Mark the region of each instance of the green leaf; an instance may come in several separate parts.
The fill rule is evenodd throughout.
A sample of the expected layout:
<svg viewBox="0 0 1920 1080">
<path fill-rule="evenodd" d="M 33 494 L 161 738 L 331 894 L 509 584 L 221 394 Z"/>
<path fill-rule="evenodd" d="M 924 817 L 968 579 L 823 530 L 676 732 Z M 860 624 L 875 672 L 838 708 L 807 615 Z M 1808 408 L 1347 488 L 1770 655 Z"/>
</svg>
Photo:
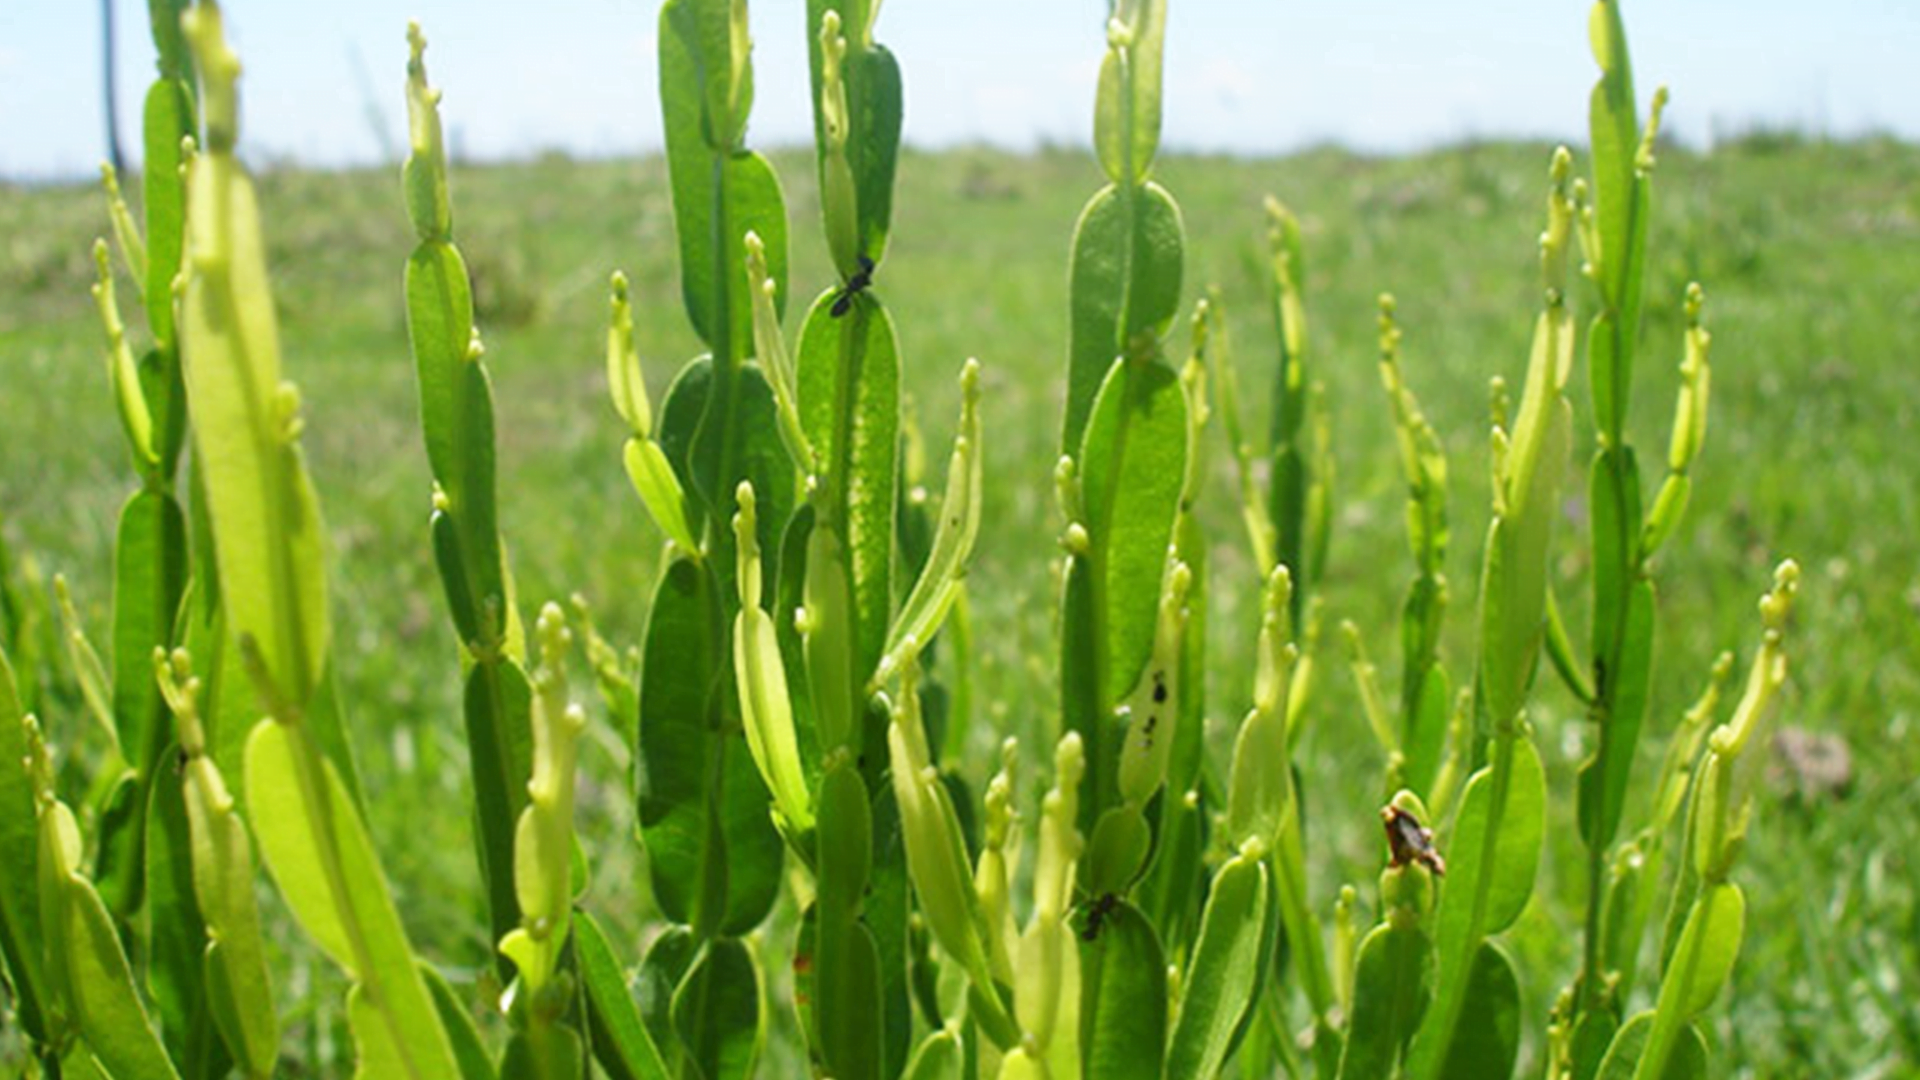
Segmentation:
<svg viewBox="0 0 1920 1080">
<path fill-rule="evenodd" d="M 639 819 L 657 901 L 668 918 L 708 931 L 743 932 L 759 923 L 778 892 L 782 844 L 767 814 L 767 794 L 742 738 L 723 732 L 721 678 L 731 684 L 731 667 L 720 636 L 718 602 L 707 567 L 683 557 L 668 565 L 656 590 L 644 646 L 636 772 Z"/>
<path fill-rule="evenodd" d="M 900 423 L 899 354 L 892 319 L 870 293 L 862 293 L 842 318 L 832 317 L 833 292 L 816 299 L 803 326 L 798 354 L 798 398 L 803 427 L 824 468 L 826 511 L 815 527 L 838 533 L 847 562 L 851 593 L 855 675 L 861 685 L 871 676 L 883 652 L 892 608 L 893 498 Z"/>
<path fill-rule="evenodd" d="M 639 744 L 635 754 L 639 825 L 648 856 L 655 897 L 666 917 L 683 924 L 696 923 L 702 910 L 718 906 L 704 853 L 711 840 L 706 793 L 712 770 L 708 734 L 721 667 L 716 639 L 719 615 L 709 579 L 701 565 L 683 557 L 668 564 L 654 592 L 644 644 L 640 696 Z M 724 880 L 717 886 L 723 896 Z"/>
<path fill-rule="evenodd" d="M 521 914 L 514 883 L 514 839 L 518 821 L 528 802 L 527 786 L 532 770 L 531 692 L 522 669 L 511 661 L 497 657 L 474 664 L 468 673 L 463 696 L 463 710 L 475 809 L 475 843 L 487 895 L 491 940 L 496 942 L 521 924 Z M 503 956 L 496 960 L 503 975 L 509 971 Z"/>
<path fill-rule="evenodd" d="M 556 1023 L 548 1023 L 513 1033 L 501 1062 L 501 1080 L 573 1080 L 584 1075 L 585 1055 L 579 1036 L 572 1028 Z"/>
<path fill-rule="evenodd" d="M 459 1069 L 458 1080 L 493 1080 L 496 1076 L 489 1052 L 476 1027 L 471 1012 L 442 975 L 430 965 L 422 963 L 419 968 L 441 1022 L 448 1034 Z"/>
<path fill-rule="evenodd" d="M 673 1020 L 673 1002 L 675 992 L 693 965 L 700 947 L 693 934 L 683 927 L 673 926 L 662 933 L 648 949 L 637 975 L 636 997 L 642 1021 L 655 1046 L 661 1051 L 669 1066 L 669 1075 L 676 1076 L 685 1075 L 687 1049 Z"/>
<path fill-rule="evenodd" d="M 1179 797 L 1171 786 L 1161 801 L 1159 835 L 1150 866 L 1135 891 L 1134 901 L 1151 920 L 1169 953 L 1181 954 L 1195 929 L 1201 883 L 1205 880 L 1202 858 L 1206 850 L 1205 815 L 1199 800 Z"/>
<path fill-rule="evenodd" d="M 1568 1053 L 1572 1080 L 1596 1080 L 1604 1058 L 1620 1027 L 1619 1022 L 1611 1011 L 1595 1010 L 1583 1013 L 1576 1022 Z"/>
<path fill-rule="evenodd" d="M 1522 706 L 1536 668 L 1545 634 L 1545 600 L 1553 524 L 1563 511 L 1556 496 L 1570 444 L 1571 410 L 1564 397 L 1554 393 L 1536 413 L 1539 430 L 1529 435 L 1529 417 L 1524 405 L 1510 459 L 1512 471 L 1506 516 L 1497 516 L 1489 528 L 1481 600 L 1481 686 L 1487 714 L 1497 726 L 1512 721 Z"/>
<path fill-rule="evenodd" d="M 899 65 L 888 49 L 872 40 L 872 26 L 879 7 L 877 0 L 808 0 L 805 15 L 810 67 L 810 86 L 816 145 L 825 148 L 826 138 L 821 106 L 823 75 L 819 36 L 823 16 L 829 9 L 838 13 L 848 48 L 842 70 L 849 112 L 845 152 L 855 191 L 858 250 L 878 264 L 884 257 L 890 225 L 892 198 L 903 114 L 903 94 Z M 821 188 L 826 186 L 827 153 L 817 154 Z"/>
<path fill-rule="evenodd" d="M 151 785 L 146 817 L 145 895 L 149 919 L 147 983 L 168 1052 L 189 1077 L 226 1074 L 230 1059 L 207 1006 L 205 955 L 209 944 L 194 890 L 192 848 L 188 811 L 180 784 L 173 777 L 170 767 Z"/>
<path fill-rule="evenodd" d="M 38 833 L 34 784 L 26 763 L 28 755 L 21 704 L 13 670 L 4 650 L 0 650 L 0 946 L 22 1029 L 37 1043 L 46 1041 L 47 1029 L 44 1012 L 47 986 L 41 972 L 45 948 L 38 891 Z"/>
<path fill-rule="evenodd" d="M 115 582 L 113 602 L 113 715 L 123 753 L 142 777 L 147 776 L 166 741 L 166 715 L 153 674 L 153 650 L 172 644 L 172 633 L 189 570 L 185 516 L 171 496 L 148 488 L 132 496 L 122 509 L 115 545 Z M 139 860 L 134 858 L 128 872 L 140 874 Z M 128 896 L 137 907 L 139 890 L 135 887 Z M 133 816 L 136 829 L 145 809 Z"/>
<path fill-rule="evenodd" d="M 1431 997 L 1432 943 L 1418 925 L 1396 925 L 1388 921 L 1370 931 L 1359 948 L 1354 970 L 1352 1013 L 1339 1069 L 1340 1080 L 1361 1080 L 1393 1076 Z"/>
<path fill-rule="evenodd" d="M 966 1076 L 964 1051 L 958 1034 L 953 1029 L 941 1029 L 928 1035 L 915 1051 L 903 1074 L 905 1080 L 963 1080 Z"/>
<path fill-rule="evenodd" d="M 1089 933 L 1083 909 L 1080 936 L 1081 988 L 1080 1039 L 1085 1080 L 1127 1080 L 1160 1077 L 1167 1026 L 1166 964 L 1158 939 L 1143 914 L 1121 899 L 1101 918 L 1095 932 Z"/>
<path fill-rule="evenodd" d="M 882 984 L 877 942 L 859 918 L 868 890 L 872 866 L 872 813 L 867 790 L 856 767 L 842 759 L 825 773 L 820 789 L 815 940 L 814 1013 L 822 1056 L 833 1075 L 853 1080 L 877 1080 L 883 1069 L 882 1025 L 874 1021 Z"/>
<path fill-rule="evenodd" d="M 1596 212 L 1601 249 L 1598 262 L 1603 294 L 1617 304 L 1624 281 L 1625 253 L 1634 242 L 1632 192 L 1635 182 L 1635 158 L 1640 140 L 1630 59 L 1618 4 L 1609 0 L 1597 0 L 1590 9 L 1589 28 L 1590 44 L 1601 74 L 1590 95 L 1589 118 L 1595 187 Z"/>
<path fill-rule="evenodd" d="M 442 559 L 443 580 L 458 576 L 460 584 L 447 580 L 450 600 L 459 587 L 472 611 L 473 626 L 462 628 L 466 646 L 480 652 L 501 647 L 513 619 L 509 609 L 511 593 L 498 533 L 494 410 L 488 373 L 473 350 L 473 307 L 468 272 L 457 249 L 450 243 L 428 240 L 417 247 L 407 262 L 405 277 L 409 329 L 420 395 L 421 422 L 432 472 L 444 500 L 443 513 L 454 522 L 459 557 L 452 573 Z"/>
<path fill-rule="evenodd" d="M 1091 559 L 1099 577 L 1094 586 L 1103 596 L 1106 637 L 1105 678 L 1100 690 L 1103 702 L 1116 702 L 1135 685 L 1152 647 L 1164 566 L 1175 514 L 1178 509 L 1187 456 L 1187 422 L 1184 392 L 1176 375 L 1162 363 L 1114 363 L 1096 400 L 1079 458 L 1087 529 L 1092 540 Z"/>
<path fill-rule="evenodd" d="M 1695 903 L 1670 966 L 1662 981 L 1679 979 L 1682 995 L 1678 1000 L 1679 1017 L 1683 1020 L 1694 1018 L 1710 1006 L 1729 977 L 1738 955 L 1744 932 L 1745 910 L 1744 894 L 1737 884 L 1724 882 L 1705 889 Z M 1660 1000 L 1665 1003 L 1667 996 L 1664 984 Z M 1688 965 L 1684 971 L 1679 969 L 1683 957 Z"/>
<path fill-rule="evenodd" d="M 111 911 L 124 921 L 140 908 L 143 902 L 145 825 L 144 821 L 146 794 L 139 777 L 127 770 L 115 778 L 98 804 L 98 814 L 95 824 L 98 837 L 95 866 L 96 887 Z"/>
<path fill-rule="evenodd" d="M 1126 30 L 1129 41 L 1125 48 L 1116 48 L 1109 30 L 1109 47 L 1100 70 L 1095 113 L 1095 142 L 1097 154 L 1108 177 L 1116 183 L 1140 183 L 1147 177 L 1157 150 L 1161 125 L 1161 77 L 1166 11 L 1166 0 L 1148 0 L 1130 6 L 1136 15 Z"/>
<path fill-rule="evenodd" d="M 1501 803 L 1492 768 L 1482 768 L 1469 780 L 1446 854 L 1449 872 L 1442 890 L 1435 934 L 1443 956 L 1459 946 L 1478 907 L 1477 927 L 1482 936 L 1500 932 L 1516 920 L 1531 895 L 1545 834 L 1546 777 L 1538 753 L 1527 738 L 1517 738 L 1510 784 Z"/>
<path fill-rule="evenodd" d="M 1634 1080 L 1655 1024 L 1655 1012 L 1648 1010 L 1633 1016 L 1618 1032 L 1600 1066 L 1596 1080 Z M 1705 1080 L 1714 1075 L 1706 1045 L 1697 1028 L 1689 1024 L 1681 1028 L 1666 1066 L 1654 1080 Z"/>
<path fill-rule="evenodd" d="M 914 1033 L 910 991 L 909 951 L 910 885 L 900 814 L 891 784 L 880 784 L 874 791 L 871 805 L 872 863 L 862 913 L 863 922 L 874 940 L 880 971 L 881 1034 L 885 1077 L 898 1076 L 904 1066 Z"/>
<path fill-rule="evenodd" d="M 144 162 L 142 172 L 148 265 L 144 291 L 149 331 L 163 353 L 175 345 L 173 281 L 180 270 L 185 241 L 185 184 L 180 171 L 182 139 L 195 133 L 192 97 L 185 80 L 163 77 L 151 84 L 144 102 L 142 119 Z M 172 474 L 173 456 L 162 455 L 164 474 Z M 164 5 L 154 4 L 156 12 Z"/>
<path fill-rule="evenodd" d="M 1518 982 L 1510 960 L 1497 944 L 1485 941 L 1476 951 L 1467 984 L 1466 1001 L 1441 1076 L 1446 1080 L 1504 1080 L 1512 1075 L 1519 1048 L 1521 1019 Z"/>
<path fill-rule="evenodd" d="M 661 405 L 658 422 L 657 439 L 676 475 L 687 500 L 688 527 L 697 536 L 701 532 L 707 508 L 704 489 L 696 486 L 693 464 L 693 445 L 711 395 L 713 368 L 711 358 L 703 355 L 684 366 L 670 385 Z"/>
<path fill-rule="evenodd" d="M 1070 555 L 1066 561 L 1061 620 L 1060 647 L 1062 729 L 1077 734 L 1084 744 L 1087 767 L 1078 808 L 1078 826 L 1084 835 L 1090 835 L 1099 815 L 1112 803 L 1117 785 L 1118 744 L 1109 749 L 1109 742 L 1118 742 L 1122 733 L 1102 701 L 1101 669 L 1103 652 L 1097 630 L 1096 581 L 1098 574 L 1089 555 Z"/>
<path fill-rule="evenodd" d="M 1183 992 L 1168 1051 L 1165 1075 L 1168 1080 L 1208 1080 L 1219 1075 L 1232 1045 L 1233 1036 L 1254 1000 L 1269 887 L 1264 862 L 1242 855 L 1230 861 L 1213 880 L 1196 946 L 1186 971 Z"/>
<path fill-rule="evenodd" d="M 628 988 L 626 976 L 599 924 L 589 915 L 580 911 L 573 916 L 575 955 L 586 995 L 588 1029 L 595 1059 L 612 1080 L 668 1080 L 669 1074 Z"/>
<path fill-rule="evenodd" d="M 865 48 L 850 48 L 845 67 L 850 111 L 850 121 L 847 151 L 857 193 L 860 250 L 876 263 L 883 259 L 889 233 L 896 167 L 903 120 L 903 94 L 901 73 L 894 55 L 884 46 L 875 44 Z"/>
<path fill-rule="evenodd" d="M 405 1066 L 398 1074 L 418 1080 L 455 1075 L 453 1051 L 429 998 L 362 821 L 338 775 L 312 745 L 298 746 L 297 741 L 309 738 L 304 732 L 266 719 L 254 728 L 246 751 L 246 780 L 257 841 L 279 889 L 310 938 L 360 984 L 362 1008 L 379 1019 L 356 1016 L 353 1024 L 361 1046 L 373 1059 L 362 1064 L 362 1074 L 393 1059 Z"/>
<path fill-rule="evenodd" d="M 324 561 L 325 528 L 297 446 L 297 395 L 283 385 L 276 327 L 254 188 L 231 154 L 209 151 L 197 158 L 191 171 L 189 220 L 193 223 L 193 265 L 183 296 L 182 348 L 199 461 L 204 473 L 224 599 L 236 641 L 251 640 L 283 705 L 298 711 L 314 699 L 323 678 L 329 631 Z"/>
<path fill-rule="evenodd" d="M 1087 843 L 1083 861 L 1084 889 L 1096 896 L 1106 893 L 1126 893 L 1145 866 L 1154 841 L 1153 833 L 1139 808 L 1127 802 L 1109 807 L 1098 819 Z"/>
<path fill-rule="evenodd" d="M 1591 510 L 1594 574 L 1594 607 L 1592 621 L 1592 639 L 1596 652 L 1610 663 L 1627 615 L 1624 605 L 1628 602 L 1641 528 L 1642 506 L 1637 459 L 1630 446 L 1600 450 L 1590 466 L 1588 502 Z M 1603 676 L 1611 681 L 1615 673 L 1608 671 Z"/>
<path fill-rule="evenodd" d="M 1479 1037 L 1470 1032 L 1470 1016 L 1475 1008 L 1473 980 L 1481 977 L 1486 936 L 1500 931 L 1516 920 L 1530 896 L 1545 834 L 1545 775 L 1537 752 L 1525 735 L 1513 735 L 1511 748 L 1496 748 L 1496 753 L 1511 753 L 1502 785 L 1501 759 L 1475 773 L 1469 781 L 1446 850 L 1450 871 L 1441 893 L 1436 920 L 1437 979 L 1434 999 L 1414 1044 L 1409 1062 L 1413 1077 L 1441 1077 L 1454 1067 L 1462 1040 Z"/>
<path fill-rule="evenodd" d="M 708 124 L 713 79 L 726 79 L 730 61 L 722 36 L 717 40 L 712 31 L 714 17 L 725 18 L 724 4 L 709 0 L 670 0 L 662 5 L 658 27 L 660 96 L 681 266 L 683 301 L 695 330 L 717 356 L 731 364 L 752 352 L 750 287 L 746 273 L 744 235 L 755 231 L 765 244 L 769 271 L 784 301 L 787 261 L 787 221 L 779 181 L 768 163 L 760 155 L 735 148 L 732 138 L 723 138 L 716 149 Z"/>
<path fill-rule="evenodd" d="M 1184 231 L 1178 206 L 1162 188 L 1150 183 L 1134 189 L 1110 186 L 1097 193 L 1082 211 L 1073 235 L 1069 276 L 1069 340 L 1068 391 L 1061 452 L 1077 453 L 1096 396 L 1116 358 L 1144 352 L 1143 344 L 1156 343 L 1177 312 L 1183 273 Z"/>
<path fill-rule="evenodd" d="M 1589 847 L 1604 849 L 1615 839 L 1623 814 L 1638 740 L 1648 708 L 1655 624 L 1655 592 L 1651 580 L 1643 577 L 1635 581 L 1628 594 L 1626 618 L 1619 650 L 1620 668 L 1610 673 L 1612 706 L 1601 720 L 1610 727 L 1606 734 L 1605 755 L 1584 763 L 1580 773 L 1579 824 L 1582 839 Z"/>
<path fill-rule="evenodd" d="M 738 719 L 728 725 L 733 734 L 715 737 L 723 754 L 722 789 L 719 793 L 719 822 L 723 847 L 705 857 L 723 860 L 727 892 L 724 916 L 719 926 L 720 933 L 736 936 L 750 932 L 764 920 L 779 895 L 784 867 L 784 846 L 768 812 L 771 799 L 742 736 L 738 735 Z"/>
<path fill-rule="evenodd" d="M 77 825 L 66 805 L 56 802 L 41 811 L 39 823 L 39 869 L 42 922 L 48 932 L 48 967 L 64 985 L 67 1019 L 85 1039 L 95 1058 L 115 1080 L 175 1080 L 177 1075 L 139 997 L 112 918 L 90 883 L 78 871 L 80 839 Z"/>
<path fill-rule="evenodd" d="M 674 1027 L 686 1047 L 691 1061 L 705 1080 L 743 1080 L 752 1076 L 765 1034 L 765 1021 L 760 1005 L 761 986 L 759 968 L 744 943 L 724 937 L 709 943 L 674 991 L 671 1010 Z"/>
</svg>

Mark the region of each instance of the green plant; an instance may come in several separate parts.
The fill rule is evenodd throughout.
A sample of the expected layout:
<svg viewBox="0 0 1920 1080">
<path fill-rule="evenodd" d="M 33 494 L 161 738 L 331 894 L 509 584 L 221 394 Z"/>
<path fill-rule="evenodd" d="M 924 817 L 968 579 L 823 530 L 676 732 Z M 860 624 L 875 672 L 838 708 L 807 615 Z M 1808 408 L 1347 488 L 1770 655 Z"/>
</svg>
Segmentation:
<svg viewBox="0 0 1920 1080">
<path fill-rule="evenodd" d="M 1094 145 L 1106 182 L 1081 212 L 1070 249 L 1067 396 L 1054 481 L 1062 517 L 1058 721 L 1029 864 L 1015 740 L 976 802 L 968 778 L 969 572 L 985 514 L 986 392 L 979 363 L 964 363 L 943 497 L 930 499 L 886 288 L 903 94 L 898 64 L 874 38 L 877 0 L 809 0 L 807 21 L 824 244 L 834 273 L 789 341 L 782 326 L 789 252 L 784 197 L 770 163 L 743 146 L 754 83 L 742 0 L 665 0 L 660 12 L 661 91 L 684 309 L 709 352 L 683 367 L 655 410 L 645 383 L 629 281 L 613 274 L 605 362 L 629 480 L 666 541 L 636 674 L 576 601 L 577 627 L 618 736 L 633 741 L 633 802 L 661 926 L 638 962 L 590 915 L 593 838 L 576 834 L 578 756 L 590 720 L 568 691 L 574 628 L 548 603 L 525 638 L 498 518 L 496 422 L 420 30 L 409 31 L 406 301 L 433 498 L 427 539 L 456 634 L 489 967 L 475 982 L 488 1022 L 412 947 L 376 855 L 333 681 L 324 530 L 300 449 L 299 394 L 284 381 L 254 186 L 236 157 L 238 68 L 212 2 L 187 10 L 155 6 L 163 74 L 150 113 L 149 160 L 184 162 L 185 183 L 148 175 L 144 233 L 108 178 L 109 214 L 157 344 L 136 361 L 117 309 L 106 245 L 96 247 L 111 389 L 141 480 L 116 542 L 113 649 L 102 662 L 62 581 L 57 583 L 78 695 L 109 746 L 82 804 L 62 796 L 29 680 L 8 663 L 32 620 L 9 590 L 0 646 L 0 949 L 39 1075 L 267 1076 L 282 1068 L 274 915 L 255 899 L 255 846 L 307 940 L 342 972 L 358 1074 L 370 1077 L 739 1077 L 769 1070 L 840 1077 L 1215 1077 L 1228 1070 L 1347 1078 L 1513 1076 L 1529 1040 L 1519 966 L 1509 946 L 1550 834 L 1548 770 L 1535 744 L 1542 653 L 1594 722 L 1576 805 L 1589 870 L 1583 971 L 1549 1018 L 1534 1059 L 1547 1076 L 1621 1080 L 1705 1075 L 1710 1054 L 1697 1022 L 1728 978 L 1745 929 L 1746 895 L 1731 876 L 1749 816 L 1742 762 L 1786 677 L 1784 634 L 1799 570 L 1785 562 L 1762 606 L 1763 642 L 1732 720 L 1714 726 L 1729 657 L 1675 732 L 1648 798 L 1632 800 L 1630 763 L 1650 697 L 1653 555 L 1674 532 L 1705 430 L 1709 344 L 1698 286 L 1691 287 L 1668 479 L 1644 513 L 1624 423 L 1639 316 L 1655 120 L 1638 132 L 1617 7 L 1596 3 L 1595 184 L 1575 182 L 1570 152 L 1552 156 L 1533 343 L 1516 408 L 1495 381 L 1488 523 L 1468 678 L 1450 675 L 1447 459 L 1403 372 L 1394 303 L 1381 299 L 1379 365 L 1405 480 L 1413 579 L 1401 609 L 1398 708 L 1389 705 L 1357 624 L 1342 624 L 1363 713 L 1382 751 L 1385 854 L 1375 901 L 1349 885 L 1330 906 L 1312 890 L 1308 796 L 1340 787 L 1300 764 L 1320 606 L 1337 601 L 1327 569 L 1333 484 L 1329 406 L 1307 367 L 1301 224 L 1270 200 L 1268 288 L 1279 342 L 1271 438 L 1246 439 L 1221 292 L 1195 307 L 1187 356 L 1174 338 L 1187 248 L 1180 208 L 1156 181 L 1165 0 L 1115 3 L 1096 95 Z M 1253 669 L 1238 680 L 1247 707 L 1227 746 L 1208 734 L 1208 433 L 1222 414 L 1259 590 Z M 1599 445 L 1593 468 L 1594 661 L 1579 665 L 1553 597 L 1578 341 L 1569 269 L 1578 243 L 1600 302 L 1587 341 Z M 1642 939 L 1664 897 L 1660 960 L 1636 998 Z M 194 447 L 186 513 L 174 488 L 189 413 Z"/>
</svg>

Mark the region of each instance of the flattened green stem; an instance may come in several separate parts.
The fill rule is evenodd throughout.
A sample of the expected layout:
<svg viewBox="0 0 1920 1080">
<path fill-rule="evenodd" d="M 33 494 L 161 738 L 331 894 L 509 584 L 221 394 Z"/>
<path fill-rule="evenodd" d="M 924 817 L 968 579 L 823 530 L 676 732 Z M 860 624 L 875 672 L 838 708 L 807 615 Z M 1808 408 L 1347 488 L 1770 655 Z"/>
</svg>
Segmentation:
<svg viewBox="0 0 1920 1080">
<path fill-rule="evenodd" d="M 1548 555 L 1569 438 L 1570 408 L 1562 391 L 1571 366 L 1573 335 L 1562 286 L 1572 215 L 1569 182 L 1571 153 L 1560 147 L 1552 159 L 1546 228 L 1539 239 L 1545 302 L 1538 318 L 1521 401 L 1511 438 L 1497 425 L 1492 439 L 1494 518 L 1487 535 L 1480 603 L 1479 709 L 1487 715 L 1490 760 L 1468 788 L 1467 807 L 1472 809 L 1477 785 L 1486 784 L 1485 811 L 1461 815 L 1452 842 L 1455 849 L 1473 848 L 1443 897 L 1434 1001 L 1412 1046 L 1408 1072 L 1417 1080 L 1434 1080 L 1441 1075 L 1455 1045 L 1477 953 L 1490 930 L 1496 883 L 1530 892 L 1538 851 L 1519 865 L 1519 881 L 1510 880 L 1497 862 L 1508 829 L 1523 837 L 1537 824 L 1508 820 L 1522 741 L 1531 743 L 1524 719 L 1524 701 L 1545 633 Z M 1531 769 L 1539 767 L 1529 747 L 1527 757 Z M 1457 921 L 1447 919 L 1448 911 L 1463 913 Z"/>
<path fill-rule="evenodd" d="M 226 44 L 218 6 L 203 2 L 187 13 L 183 24 L 200 69 L 208 148 L 190 167 L 190 250 L 182 338 L 196 436 L 204 463 L 227 613 L 270 723 L 277 724 L 294 780 L 292 792 L 274 791 L 272 798 L 297 800 L 318 866 L 275 866 L 282 888 L 297 878 L 319 878 L 355 977 L 405 1075 L 419 1079 L 453 1074 L 452 1054 L 443 1029 L 415 1030 L 405 1017 L 433 1016 L 389 897 L 365 898 L 368 880 L 351 881 L 344 865 L 342 833 L 360 829 L 359 822 L 335 820 L 338 809 L 346 808 L 347 764 L 331 777 L 307 713 L 325 671 L 328 625 L 318 507 L 298 453 L 298 394 L 281 382 L 276 328 L 251 184 L 236 159 L 238 60 Z M 377 955 L 362 910 L 393 921 L 379 926 L 383 951 Z M 257 728 L 249 748 L 280 749 Z M 406 953 L 404 960 L 385 947 L 397 942 Z M 386 892 L 377 874 L 372 886 Z"/>
<path fill-rule="evenodd" d="M 1588 905 L 1579 997 L 1582 1012 L 1601 1007 L 1606 979 L 1601 939 L 1607 853 L 1616 833 L 1630 765 L 1646 709 L 1645 676 L 1652 648 L 1651 634 L 1631 633 L 1636 590 L 1644 589 L 1646 557 L 1676 526 L 1690 483 L 1683 471 L 1661 491 L 1655 520 L 1643 520 L 1638 474 L 1626 436 L 1647 252 L 1655 142 L 1667 95 L 1664 86 L 1655 93 L 1646 128 L 1640 130 L 1627 43 L 1617 0 L 1595 0 L 1589 16 L 1590 43 L 1600 74 L 1589 99 L 1595 202 L 1580 234 L 1600 303 L 1587 340 L 1599 453 L 1595 465 L 1595 497 L 1612 505 L 1596 505 L 1590 521 L 1594 553 L 1592 669 L 1597 675 L 1589 711 L 1597 736 L 1593 754 L 1581 767 L 1581 833 L 1588 846 Z"/>
</svg>

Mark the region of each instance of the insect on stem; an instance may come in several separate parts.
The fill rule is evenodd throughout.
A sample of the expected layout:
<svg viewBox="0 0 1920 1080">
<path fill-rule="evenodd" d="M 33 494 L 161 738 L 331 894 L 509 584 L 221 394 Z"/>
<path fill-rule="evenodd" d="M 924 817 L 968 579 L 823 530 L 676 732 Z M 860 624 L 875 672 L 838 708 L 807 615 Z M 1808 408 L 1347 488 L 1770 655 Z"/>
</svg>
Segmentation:
<svg viewBox="0 0 1920 1080">
<path fill-rule="evenodd" d="M 838 293 L 830 310 L 831 316 L 836 319 L 843 317 L 850 309 L 857 294 L 870 287 L 875 265 L 871 258 L 863 254 L 858 257 L 860 269 L 853 274 Z"/>
</svg>

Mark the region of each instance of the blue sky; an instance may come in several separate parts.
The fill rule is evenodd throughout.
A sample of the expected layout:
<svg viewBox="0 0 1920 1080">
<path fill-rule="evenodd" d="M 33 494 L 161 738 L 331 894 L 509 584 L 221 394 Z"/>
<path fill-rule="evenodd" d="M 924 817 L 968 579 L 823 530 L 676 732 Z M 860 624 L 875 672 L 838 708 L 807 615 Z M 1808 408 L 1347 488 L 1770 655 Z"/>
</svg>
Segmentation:
<svg viewBox="0 0 1920 1080">
<path fill-rule="evenodd" d="M 1592 67 L 1586 49 L 1584 0 L 1170 0 L 1165 133 L 1169 147 L 1270 154 L 1326 140 L 1374 151 L 1399 151 L 1472 137 L 1528 136 L 1580 140 Z M 229 29 L 243 58 L 243 143 L 255 157 L 334 165 L 379 161 L 383 140 L 404 144 L 405 20 L 420 17 L 430 38 L 428 62 L 459 150 L 487 159 L 558 149 L 591 156 L 637 152 L 659 146 L 654 0 L 555 0 L 509 4 L 483 0 L 228 0 Z M 1881 130 L 1920 140 L 1920 3 L 1907 0 L 1628 0 L 1626 11 L 1642 98 L 1660 81 L 1672 85 L 1671 131 L 1692 142 L 1763 124 L 1843 135 Z M 1105 0 L 892 0 L 884 6 L 877 36 L 900 56 L 907 84 L 906 139 L 923 147 L 981 140 L 1015 148 L 1088 141 L 1093 78 L 1102 49 Z M 89 173 L 103 154 L 96 0 L 3 0 L 0 9 L 0 177 L 40 179 Z M 752 0 L 758 95 L 750 141 L 763 146 L 808 141 L 802 0 Z M 124 142 L 137 143 L 138 100 L 152 73 L 144 0 L 115 0 L 121 24 L 118 66 Z"/>
</svg>

